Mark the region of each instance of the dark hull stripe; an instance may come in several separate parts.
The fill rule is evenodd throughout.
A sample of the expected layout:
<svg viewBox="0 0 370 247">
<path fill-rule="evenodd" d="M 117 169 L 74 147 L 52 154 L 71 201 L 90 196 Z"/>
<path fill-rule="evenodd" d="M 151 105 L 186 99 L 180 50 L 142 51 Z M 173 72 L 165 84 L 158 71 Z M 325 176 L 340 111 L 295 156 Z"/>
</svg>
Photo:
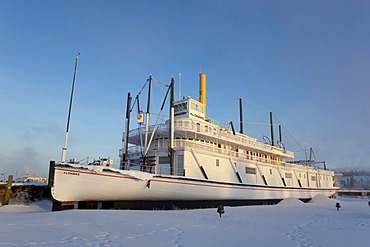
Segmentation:
<svg viewBox="0 0 370 247">
<path fill-rule="evenodd" d="M 283 190 L 285 191 L 289 190 L 304 191 L 335 191 L 335 188 L 313 188 L 303 187 L 305 188 L 297 187 L 293 187 L 273 186 L 263 185 L 249 184 L 245 184 L 225 182 L 207 180 L 207 181 L 199 179 L 176 177 L 158 176 L 154 176 L 151 181 L 167 183 L 182 184 L 192 185 L 199 186 L 216 187 L 221 188 L 244 189 L 247 187 L 249 189 L 264 190 L 274 190 L 279 191 Z M 168 181 L 166 180 L 177 180 L 176 181 Z M 180 183 L 178 180 L 185 181 Z M 188 183 L 192 181 L 194 183 Z"/>
</svg>

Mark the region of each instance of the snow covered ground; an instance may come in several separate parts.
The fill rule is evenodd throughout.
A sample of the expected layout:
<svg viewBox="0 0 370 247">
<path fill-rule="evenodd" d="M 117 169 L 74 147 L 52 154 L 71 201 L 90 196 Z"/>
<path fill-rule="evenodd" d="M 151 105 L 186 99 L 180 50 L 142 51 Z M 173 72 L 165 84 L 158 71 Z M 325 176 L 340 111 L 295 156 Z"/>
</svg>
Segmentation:
<svg viewBox="0 0 370 247">
<path fill-rule="evenodd" d="M 0 246 L 213 246 L 282 246 L 286 247 L 291 246 L 354 246 L 358 247 L 370 245 L 370 207 L 367 199 L 342 197 L 332 200 L 322 197 L 316 197 L 309 203 L 305 204 L 295 199 L 286 199 L 277 205 L 269 206 L 225 207 L 225 214 L 220 218 L 215 209 L 207 209 L 167 211 L 101 210 L 76 210 L 57 212 L 50 212 L 51 203 L 47 201 L 42 201 L 27 205 L 12 205 L 0 207 Z M 338 212 L 335 207 L 335 202 L 340 202 L 342 208 Z"/>
</svg>

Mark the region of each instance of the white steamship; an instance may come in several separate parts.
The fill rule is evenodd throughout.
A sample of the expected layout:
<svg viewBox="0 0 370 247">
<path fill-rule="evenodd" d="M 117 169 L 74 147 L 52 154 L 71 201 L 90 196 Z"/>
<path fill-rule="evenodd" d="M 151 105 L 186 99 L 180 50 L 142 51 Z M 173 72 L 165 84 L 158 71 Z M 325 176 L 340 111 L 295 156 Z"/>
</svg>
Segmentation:
<svg viewBox="0 0 370 247">
<path fill-rule="evenodd" d="M 167 91 L 159 115 L 163 114 L 165 102 L 169 100 L 170 118 L 161 123 L 150 124 L 150 89 L 154 79 L 150 76 L 146 83 L 148 88 L 147 110 L 143 113 L 139 106 L 139 93 L 132 102 L 131 93 L 127 97 L 126 129 L 123 135 L 123 146 L 120 150 L 120 169 L 111 168 L 107 159 L 98 164 L 82 165 L 75 162 L 65 162 L 65 147 L 63 160 L 53 167 L 52 194 L 55 200 L 62 202 L 69 201 L 119 201 L 130 207 L 149 205 L 173 207 L 184 205 L 188 207 L 227 205 L 243 205 L 261 203 L 275 203 L 285 198 L 293 197 L 306 201 L 317 195 L 333 196 L 338 188 L 333 185 L 334 172 L 314 165 L 312 161 L 294 162 L 294 153 L 285 149 L 284 145 L 274 145 L 273 137 L 267 145 L 243 133 L 242 124 L 240 132 L 235 132 L 232 124 L 232 129 L 220 127 L 206 117 L 206 74 L 200 74 L 200 94 L 199 101 L 189 97 L 174 102 L 174 79 L 167 86 Z M 130 115 L 138 107 L 138 127 L 130 130 Z"/>
</svg>

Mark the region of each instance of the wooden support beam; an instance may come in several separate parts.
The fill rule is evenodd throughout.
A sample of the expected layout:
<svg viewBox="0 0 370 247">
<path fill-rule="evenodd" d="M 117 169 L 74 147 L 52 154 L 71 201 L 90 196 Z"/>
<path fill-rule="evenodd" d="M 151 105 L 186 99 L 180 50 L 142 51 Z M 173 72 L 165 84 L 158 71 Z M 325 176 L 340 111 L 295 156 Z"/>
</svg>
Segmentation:
<svg viewBox="0 0 370 247">
<path fill-rule="evenodd" d="M 52 207 L 52 211 L 60 211 L 74 209 L 74 206 L 75 202 L 73 201 L 62 202 L 54 200 L 53 199 Z"/>
<path fill-rule="evenodd" d="M 11 175 L 9 175 L 7 184 L 5 189 L 4 202 L 3 200 L 4 204 L 3 202 L 4 205 L 8 205 L 9 203 L 10 198 L 12 190 L 11 191 L 13 176 Z"/>
</svg>

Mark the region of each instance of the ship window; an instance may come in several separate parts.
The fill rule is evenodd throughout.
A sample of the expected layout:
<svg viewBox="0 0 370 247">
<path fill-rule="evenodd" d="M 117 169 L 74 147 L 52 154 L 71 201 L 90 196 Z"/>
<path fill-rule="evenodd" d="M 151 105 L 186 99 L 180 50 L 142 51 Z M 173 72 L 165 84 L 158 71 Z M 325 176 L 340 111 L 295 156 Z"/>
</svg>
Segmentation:
<svg viewBox="0 0 370 247">
<path fill-rule="evenodd" d="M 285 173 L 285 177 L 288 178 L 292 178 L 292 174 L 290 173 Z"/>
<path fill-rule="evenodd" d="M 216 166 L 219 167 L 219 159 L 216 159 Z"/>
<path fill-rule="evenodd" d="M 272 174 L 272 169 L 270 169 L 270 174 Z"/>
<path fill-rule="evenodd" d="M 256 169 L 254 168 L 249 167 L 245 167 L 245 173 L 248 174 L 256 174 Z"/>
<path fill-rule="evenodd" d="M 163 157 L 159 157 L 159 164 L 169 164 L 170 162 L 170 157 L 166 156 L 161 156 Z"/>
<path fill-rule="evenodd" d="M 311 180 L 314 181 L 316 181 L 316 177 L 315 176 L 311 176 Z"/>
<path fill-rule="evenodd" d="M 176 104 L 174 107 L 174 111 L 175 113 L 183 111 L 186 111 L 187 109 L 187 102 L 183 102 L 183 103 Z"/>
</svg>

